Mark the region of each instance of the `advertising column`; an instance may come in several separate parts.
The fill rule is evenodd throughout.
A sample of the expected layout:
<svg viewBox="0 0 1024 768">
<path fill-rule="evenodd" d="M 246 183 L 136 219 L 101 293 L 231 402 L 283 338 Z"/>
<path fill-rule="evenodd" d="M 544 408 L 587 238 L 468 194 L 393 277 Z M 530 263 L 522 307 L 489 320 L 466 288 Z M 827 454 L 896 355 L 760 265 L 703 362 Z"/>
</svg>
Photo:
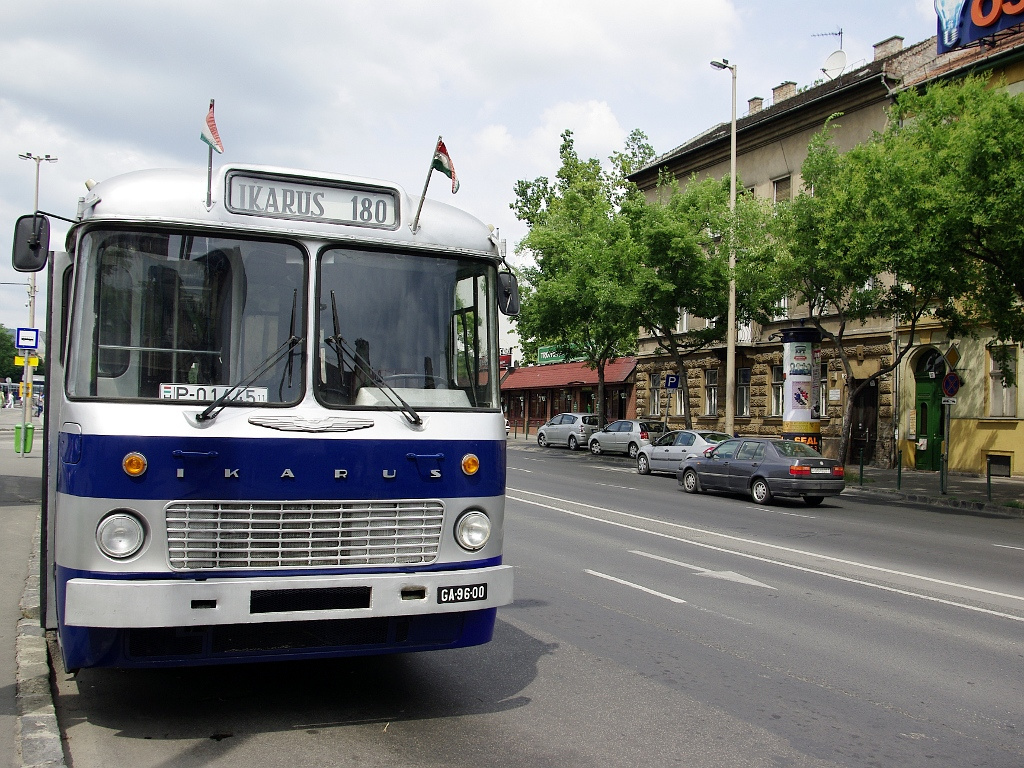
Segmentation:
<svg viewBox="0 0 1024 768">
<path fill-rule="evenodd" d="M 794 328 L 782 331 L 784 363 L 783 406 L 783 437 L 807 444 L 820 452 L 821 444 L 819 415 L 820 391 L 820 363 L 821 359 L 820 334 L 816 329 Z"/>
</svg>

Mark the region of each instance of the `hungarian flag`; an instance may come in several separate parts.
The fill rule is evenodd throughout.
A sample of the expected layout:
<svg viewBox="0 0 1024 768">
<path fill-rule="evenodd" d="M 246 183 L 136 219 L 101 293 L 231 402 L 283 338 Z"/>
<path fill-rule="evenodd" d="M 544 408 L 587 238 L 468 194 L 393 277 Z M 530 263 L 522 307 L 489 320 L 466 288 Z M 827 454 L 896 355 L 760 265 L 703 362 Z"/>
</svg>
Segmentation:
<svg viewBox="0 0 1024 768">
<path fill-rule="evenodd" d="M 456 193 L 460 187 L 456 174 L 453 163 L 443 141 L 439 139 L 436 147 L 431 167 L 443 173 L 451 179 L 452 185 L 452 194 Z"/>
<path fill-rule="evenodd" d="M 225 151 L 215 122 L 214 113 L 214 100 L 211 100 L 209 110 L 201 132 L 201 139 L 215 151 L 221 154 Z"/>
</svg>

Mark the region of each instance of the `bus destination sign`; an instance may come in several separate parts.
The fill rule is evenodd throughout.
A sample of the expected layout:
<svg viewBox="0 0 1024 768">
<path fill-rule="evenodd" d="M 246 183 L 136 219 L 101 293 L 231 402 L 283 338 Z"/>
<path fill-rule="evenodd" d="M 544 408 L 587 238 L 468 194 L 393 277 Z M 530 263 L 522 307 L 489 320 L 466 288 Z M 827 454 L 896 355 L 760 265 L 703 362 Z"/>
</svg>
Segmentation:
<svg viewBox="0 0 1024 768">
<path fill-rule="evenodd" d="M 398 222 L 398 207 L 397 192 L 389 189 L 325 182 L 311 184 L 297 178 L 233 173 L 228 176 L 228 210 L 235 213 L 275 218 L 341 224 L 384 229 L 395 229 Z"/>
</svg>

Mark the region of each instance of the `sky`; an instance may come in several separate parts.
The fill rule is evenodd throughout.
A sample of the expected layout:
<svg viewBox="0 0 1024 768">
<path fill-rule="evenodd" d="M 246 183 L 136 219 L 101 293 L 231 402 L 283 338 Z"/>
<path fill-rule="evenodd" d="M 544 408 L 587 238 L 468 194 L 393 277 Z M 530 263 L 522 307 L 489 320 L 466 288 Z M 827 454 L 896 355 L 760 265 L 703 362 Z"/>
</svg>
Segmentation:
<svg viewBox="0 0 1024 768">
<path fill-rule="evenodd" d="M 445 178 L 435 173 L 427 196 L 457 205 L 498 229 L 511 255 L 527 229 L 510 211 L 515 181 L 556 174 L 561 132 L 572 129 L 578 154 L 607 161 L 634 128 L 644 132 L 657 153 L 664 153 L 731 117 L 730 73 L 710 68 L 709 61 L 724 58 L 737 65 L 739 115 L 754 95 L 770 101 L 772 87 L 791 79 L 801 88 L 822 79 L 821 66 L 841 42 L 851 69 L 873 60 L 873 44 L 898 34 L 908 46 L 936 34 L 933 0 L 635 0 L 375 0 L 292 0 L 286 3 L 257 0 L 132 0 L 7 0 L 0 8 L 0 256 L 0 321 L 8 329 L 29 326 L 27 276 L 9 266 L 14 220 L 32 210 L 36 164 L 18 154 L 50 155 L 59 159 L 40 167 L 39 209 L 72 218 L 89 177 L 98 181 L 139 168 L 206 167 L 208 149 L 199 136 L 211 98 L 216 99 L 216 122 L 226 151 L 213 161 L 276 165 L 388 180 L 420 194 L 438 135 L 443 135 L 462 187 L 454 198 Z M 52 220 L 51 249 L 62 249 L 67 224 Z M 40 292 L 35 325 L 42 327 L 45 298 Z"/>
</svg>

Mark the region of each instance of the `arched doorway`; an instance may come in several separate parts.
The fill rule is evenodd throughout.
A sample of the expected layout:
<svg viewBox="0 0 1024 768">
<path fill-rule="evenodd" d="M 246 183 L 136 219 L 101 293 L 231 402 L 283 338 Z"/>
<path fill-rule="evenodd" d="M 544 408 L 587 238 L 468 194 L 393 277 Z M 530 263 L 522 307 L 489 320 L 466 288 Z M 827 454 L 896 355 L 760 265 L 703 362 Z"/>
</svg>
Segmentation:
<svg viewBox="0 0 1024 768">
<path fill-rule="evenodd" d="M 946 371 L 946 361 L 936 349 L 932 348 L 923 352 L 918 358 L 914 368 L 916 386 L 915 391 L 916 430 L 917 440 L 915 455 L 915 468 L 920 470 L 937 471 L 941 469 L 941 448 L 944 437 L 944 407 L 942 401 L 941 381 Z"/>
</svg>

